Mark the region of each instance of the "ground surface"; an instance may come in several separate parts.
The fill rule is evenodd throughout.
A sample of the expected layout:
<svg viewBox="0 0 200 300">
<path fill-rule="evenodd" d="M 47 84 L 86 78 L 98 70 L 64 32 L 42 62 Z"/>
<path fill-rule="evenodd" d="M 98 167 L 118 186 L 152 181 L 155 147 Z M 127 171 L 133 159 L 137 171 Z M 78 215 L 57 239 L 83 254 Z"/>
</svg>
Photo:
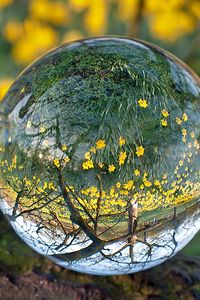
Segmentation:
<svg viewBox="0 0 200 300">
<path fill-rule="evenodd" d="M 180 255 L 156 268 L 136 274 L 123 276 L 112 276 L 106 277 L 102 276 L 92 276 L 76 273 L 59 267 L 48 260 L 36 254 L 21 242 L 10 229 L 8 223 L 0 216 L 0 299 L 3 300 L 98 300 L 175 300 L 200 300 L 200 258 Z"/>
</svg>

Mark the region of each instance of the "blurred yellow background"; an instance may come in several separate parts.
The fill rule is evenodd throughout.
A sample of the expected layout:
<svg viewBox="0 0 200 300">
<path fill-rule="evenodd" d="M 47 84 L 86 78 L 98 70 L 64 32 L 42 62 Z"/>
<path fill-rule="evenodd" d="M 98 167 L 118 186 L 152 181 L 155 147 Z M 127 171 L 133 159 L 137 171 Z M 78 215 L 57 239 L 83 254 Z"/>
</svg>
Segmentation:
<svg viewBox="0 0 200 300">
<path fill-rule="evenodd" d="M 33 60 L 51 48 L 65 42 L 90 36 L 109 35 L 123 35 L 131 37 L 144 39 L 157 44 L 169 50 L 184 60 L 198 73 L 200 69 L 200 0 L 170 0 L 166 1 L 156 0 L 0 0 L 0 100 L 2 98 L 11 83 L 18 73 Z"/>
<path fill-rule="evenodd" d="M 133 38 L 140 38 L 157 44 L 173 53 L 179 57 L 192 67 L 199 75 L 200 71 L 200 0 L 93 0 L 0 0 L 0 101 L 17 75 L 17 74 L 36 58 L 48 50 L 60 44 L 74 40 L 91 36 L 108 35 L 124 35 Z M 194 244 L 188 248 L 193 254 L 199 254 L 198 238 Z"/>
</svg>

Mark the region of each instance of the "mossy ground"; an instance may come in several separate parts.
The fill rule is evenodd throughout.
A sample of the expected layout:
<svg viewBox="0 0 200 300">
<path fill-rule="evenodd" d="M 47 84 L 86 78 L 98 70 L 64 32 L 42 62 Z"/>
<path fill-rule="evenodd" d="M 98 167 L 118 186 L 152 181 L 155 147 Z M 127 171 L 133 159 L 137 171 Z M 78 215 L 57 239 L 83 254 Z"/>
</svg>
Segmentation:
<svg viewBox="0 0 200 300">
<path fill-rule="evenodd" d="M 200 299 L 200 259 L 192 257 L 178 256 L 156 268 L 135 274 L 120 276 L 92 276 L 73 272 L 69 270 L 61 268 L 45 258 L 35 253 L 20 240 L 16 236 L 5 219 L 0 215 L 0 232 L 1 236 L 0 243 L 0 299 L 5 300 L 21 300 L 27 299 L 31 300 L 36 299 L 49 299 L 60 300 L 65 299 L 76 300 L 80 299 L 103 300 L 116 300 L 120 299 L 127 300 L 133 299 L 134 300 L 196 300 Z"/>
</svg>

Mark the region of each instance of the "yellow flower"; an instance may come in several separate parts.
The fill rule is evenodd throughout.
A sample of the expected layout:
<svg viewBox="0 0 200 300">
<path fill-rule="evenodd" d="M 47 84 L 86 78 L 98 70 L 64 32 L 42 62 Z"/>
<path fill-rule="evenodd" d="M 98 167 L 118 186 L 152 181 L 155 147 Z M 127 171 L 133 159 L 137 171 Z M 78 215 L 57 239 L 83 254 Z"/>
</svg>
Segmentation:
<svg viewBox="0 0 200 300">
<path fill-rule="evenodd" d="M 128 195 L 129 191 L 128 193 L 128 190 L 121 190 L 118 192 L 122 195 Z"/>
<path fill-rule="evenodd" d="M 159 180 L 155 180 L 154 183 L 155 186 L 160 186 L 160 181 Z"/>
<path fill-rule="evenodd" d="M 86 158 L 84 159 L 90 160 L 91 159 L 91 155 L 90 152 L 86 152 L 84 156 Z"/>
<path fill-rule="evenodd" d="M 169 116 L 169 112 L 168 111 L 164 109 L 164 110 L 161 111 L 162 114 L 165 118 Z"/>
<path fill-rule="evenodd" d="M 94 165 L 92 160 L 91 159 L 87 160 L 87 161 L 82 163 L 82 165 L 83 169 L 87 170 L 95 167 L 94 166 Z"/>
<path fill-rule="evenodd" d="M 104 163 L 100 162 L 99 161 L 98 165 L 101 169 L 102 168 L 104 167 Z"/>
<path fill-rule="evenodd" d="M 69 156 L 67 156 L 63 159 L 65 163 L 68 163 L 70 160 Z"/>
<path fill-rule="evenodd" d="M 200 19 L 200 4 L 199 0 L 195 0 L 191 2 L 190 3 L 189 8 L 193 15 L 199 19 Z"/>
<path fill-rule="evenodd" d="M 7 6 L 11 4 L 12 4 L 13 0 L 0 0 L 0 8 L 6 7 Z"/>
<path fill-rule="evenodd" d="M 95 154 L 96 152 L 96 148 L 95 147 L 91 147 L 90 149 L 90 153 L 91 152 Z"/>
<path fill-rule="evenodd" d="M 70 5 L 73 9 L 74 10 L 77 12 L 80 12 L 85 9 L 90 5 L 90 0 L 69 0 L 69 3 Z"/>
<path fill-rule="evenodd" d="M 117 182 L 116 185 L 117 188 L 120 188 L 121 187 L 121 183 L 119 182 Z"/>
<path fill-rule="evenodd" d="M 136 149 L 136 155 L 139 157 L 144 155 L 144 150 L 145 150 L 143 146 L 137 146 Z"/>
<path fill-rule="evenodd" d="M 161 119 L 161 124 L 164 128 L 165 127 L 169 124 L 167 124 L 167 120 L 165 119 Z"/>
<path fill-rule="evenodd" d="M 110 172 L 114 172 L 116 168 L 112 163 L 110 166 L 109 164 L 108 171 Z"/>
<path fill-rule="evenodd" d="M 147 108 L 148 106 L 147 100 L 143 99 L 139 99 L 138 102 L 139 106 L 143 108 Z"/>
<path fill-rule="evenodd" d="M 162 178 L 165 180 L 166 178 L 167 180 L 168 175 L 166 174 L 164 174 Z"/>
<path fill-rule="evenodd" d="M 60 162 L 56 157 L 53 161 L 54 165 L 58 168 L 60 167 Z"/>
<path fill-rule="evenodd" d="M 133 180 L 129 180 L 128 182 L 123 185 L 124 189 L 129 190 L 134 189 L 135 188 L 134 183 L 134 181 Z"/>
<path fill-rule="evenodd" d="M 134 170 L 134 172 L 135 176 L 139 176 L 140 175 L 140 171 L 138 169 Z"/>
<path fill-rule="evenodd" d="M 12 163 L 15 164 L 17 163 L 17 156 L 15 154 L 12 160 Z"/>
<path fill-rule="evenodd" d="M 11 43 L 15 42 L 16 40 L 22 36 L 23 32 L 23 24 L 17 21 L 9 21 L 5 26 L 4 31 L 4 35 L 7 40 Z"/>
<path fill-rule="evenodd" d="M 123 165 L 127 156 L 126 151 L 121 151 L 119 155 L 119 164 L 120 166 Z"/>
<path fill-rule="evenodd" d="M 124 138 L 120 136 L 119 141 L 119 145 L 122 146 L 126 143 L 126 142 L 125 138 Z"/>
<path fill-rule="evenodd" d="M 176 117 L 176 122 L 179 126 L 180 125 L 182 124 L 182 120 L 178 117 Z"/>
<path fill-rule="evenodd" d="M 44 190 L 48 188 L 48 183 L 46 182 L 44 182 L 43 187 Z"/>
<path fill-rule="evenodd" d="M 183 121 L 186 122 L 188 119 L 188 117 L 186 113 L 185 112 L 182 116 Z"/>
<path fill-rule="evenodd" d="M 175 9 L 171 10 L 165 9 L 166 10 L 159 13 L 158 14 L 158 10 L 151 20 L 150 24 L 150 30 L 153 35 L 159 39 L 171 42 L 173 42 L 177 39 L 181 37 L 185 34 L 187 34 L 193 31 L 195 27 L 195 22 L 193 16 L 187 12 L 182 10 Z M 163 1 L 157 1 L 153 0 L 155 1 L 150 1 L 156 3 L 161 2 L 165 2 Z M 173 0 L 173 3 L 177 1 Z M 168 6 L 168 0 L 166 3 L 167 3 Z"/>
<path fill-rule="evenodd" d="M 194 144 L 194 148 L 198 150 L 199 150 L 200 146 L 199 142 L 195 139 Z"/>
<path fill-rule="evenodd" d="M 179 160 L 179 166 L 183 166 L 184 161 L 183 160 Z"/>
<path fill-rule="evenodd" d="M 98 35 L 104 33 L 106 29 L 107 23 L 107 11 L 108 13 L 107 1 L 103 0 L 96 0 L 94 1 L 90 1 L 89 4 L 90 2 L 89 6 L 84 15 L 84 24 L 86 29 L 88 33 L 93 35 L 96 34 Z"/>
<path fill-rule="evenodd" d="M 139 1 L 137 0 L 127 0 L 123 1 L 120 0 L 116 1 L 118 5 L 117 10 L 117 17 L 123 22 L 125 22 L 125 24 L 130 24 L 127 22 L 131 22 L 131 20 L 135 20 L 136 16 L 137 16 L 138 10 Z"/>
<path fill-rule="evenodd" d="M 42 125 L 41 127 L 40 125 L 39 132 L 40 133 L 41 133 L 45 132 L 46 128 Z"/>
<path fill-rule="evenodd" d="M 145 178 L 149 175 L 148 174 L 145 170 L 143 177 L 144 178 Z"/>
<path fill-rule="evenodd" d="M 187 131 L 184 127 L 182 130 L 182 135 L 185 137 L 187 135 Z"/>
<path fill-rule="evenodd" d="M 182 140 L 185 144 L 186 142 L 186 137 L 184 137 L 186 136 L 182 137 Z"/>
<path fill-rule="evenodd" d="M 96 149 L 102 149 L 106 146 L 105 141 L 106 140 L 98 140 L 96 143 Z"/>
<path fill-rule="evenodd" d="M 48 188 L 52 190 L 56 190 L 53 182 L 49 182 L 48 187 Z"/>
<path fill-rule="evenodd" d="M 61 147 L 62 152 L 63 151 L 66 151 L 67 149 L 67 145 L 65 144 L 64 143 Z"/>
<path fill-rule="evenodd" d="M 195 133 L 193 132 L 190 133 L 191 138 L 195 138 Z"/>
<path fill-rule="evenodd" d="M 30 186 L 31 185 L 31 181 L 29 179 L 25 179 L 25 184 L 26 186 Z"/>
<path fill-rule="evenodd" d="M 31 0 L 30 3 L 29 10 L 31 15 L 36 19 L 49 22 L 55 25 L 63 25 L 68 23 L 69 18 L 66 4 L 60 1 L 61 2 L 56 1 L 38 0 Z"/>
<path fill-rule="evenodd" d="M 32 124 L 32 123 L 29 119 L 26 125 L 27 128 L 31 128 Z"/>
<path fill-rule="evenodd" d="M 24 31 L 20 38 L 17 39 L 13 46 L 12 50 L 12 54 L 15 61 L 20 64 L 27 64 L 31 61 L 37 57 L 57 44 L 58 38 L 58 33 L 51 27 L 47 25 L 42 24 L 35 20 L 29 19 L 25 21 L 24 26 Z"/>
<path fill-rule="evenodd" d="M 3 78 L 5 79 L 1 79 L 0 82 L 0 101 L 2 100 L 8 90 L 11 85 L 13 81 L 11 78 Z"/>
<path fill-rule="evenodd" d="M 146 187 L 150 187 L 152 184 L 150 181 L 146 180 L 144 180 L 144 184 Z"/>
</svg>

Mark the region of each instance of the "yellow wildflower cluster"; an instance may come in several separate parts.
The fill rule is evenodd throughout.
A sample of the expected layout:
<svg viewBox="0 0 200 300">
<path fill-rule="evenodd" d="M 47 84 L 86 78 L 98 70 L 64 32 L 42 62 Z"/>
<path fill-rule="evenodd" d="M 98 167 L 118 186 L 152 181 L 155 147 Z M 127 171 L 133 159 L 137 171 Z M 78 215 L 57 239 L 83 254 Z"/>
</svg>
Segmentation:
<svg viewBox="0 0 200 300">
<path fill-rule="evenodd" d="M 177 164 L 172 175 L 165 173 L 158 178 L 150 177 L 147 171 L 144 172 L 140 179 L 138 178 L 134 180 L 131 178 L 125 181 L 119 181 L 115 183 L 107 190 L 101 189 L 93 185 L 87 188 L 81 190 L 80 195 L 78 198 L 79 203 L 83 205 L 93 214 L 97 206 L 97 202 L 101 196 L 101 207 L 100 205 L 101 214 L 116 214 L 114 213 L 126 210 L 128 203 L 138 201 L 140 214 L 145 211 L 177 205 L 190 201 L 193 198 L 199 195 L 200 184 L 192 179 L 188 179 L 193 171 L 187 164 L 188 160 L 187 159 L 192 157 L 199 148 L 199 144 L 195 136 L 195 131 L 187 132 L 186 128 L 182 128 L 182 136 L 188 136 L 187 150 L 177 162 Z M 54 191 L 58 190 L 54 183 L 45 181 L 41 182 L 34 178 L 24 177 L 21 183 L 18 178 L 19 184 L 24 184 L 29 191 L 32 190 L 36 194 L 42 193 L 47 189 Z M 13 171 L 8 168 L 16 168 L 18 162 L 17 155 L 12 156 L 10 163 L 8 160 L 1 161 L 1 169 Z M 87 169 L 95 166 L 88 153 L 87 158 L 84 166 Z M 59 169 L 60 165 L 60 160 L 56 157 L 53 162 Z M 67 187 L 65 189 L 69 192 L 75 191 L 77 189 L 73 186 Z M 137 168 L 132 171 L 136 176 L 140 176 L 141 172 Z M 115 167 L 112 163 L 108 168 L 109 172 L 115 171 Z M 194 172 L 193 178 L 198 179 L 200 174 L 199 172 Z M 126 152 L 121 151 L 124 161 L 126 158 Z M 55 202 L 50 209 L 55 208 Z M 4 151 L 3 147 L 0 151 Z M 76 199 L 75 203 L 78 205 Z M 61 212 L 58 213 L 62 216 Z"/>
<path fill-rule="evenodd" d="M 58 168 L 60 167 L 60 160 L 56 158 L 53 160 L 54 165 Z"/>
<path fill-rule="evenodd" d="M 157 38 L 163 40 L 164 38 L 170 42 L 172 42 L 181 37 L 185 34 L 191 33 L 194 30 L 195 26 L 195 21 L 193 17 L 185 12 L 182 11 L 172 12 L 167 11 L 159 14 L 157 13 L 154 17 L 153 22 L 149 24 L 152 32 Z"/>
<path fill-rule="evenodd" d="M 105 0 L 94 0 L 96 1 L 91 1 L 91 3 L 85 15 L 84 20 L 85 27 L 87 28 L 89 34 L 100 34 L 104 33 L 107 25 L 107 5 Z"/>
<path fill-rule="evenodd" d="M 27 20 L 24 25 L 23 30 L 23 34 L 17 40 L 13 45 L 12 54 L 16 62 L 20 64 L 26 64 L 30 62 L 37 57 L 49 49 L 53 47 L 57 44 L 58 40 L 58 36 L 55 30 L 51 27 L 50 26 L 41 24 L 38 20 Z"/>
<path fill-rule="evenodd" d="M 84 162 L 82 164 L 83 169 L 87 170 L 93 168 L 94 168 L 94 164 L 92 160 L 93 159 L 89 159 Z"/>
<path fill-rule="evenodd" d="M 128 202 L 132 198 L 133 202 L 138 200 L 139 204 L 139 213 L 146 211 L 155 209 L 161 207 L 167 207 L 181 204 L 186 202 L 190 200 L 197 192 L 199 190 L 200 184 L 188 180 L 181 186 L 182 178 L 188 177 L 188 167 L 186 167 L 186 172 L 179 176 L 177 176 L 177 180 L 174 180 L 171 184 L 171 188 L 166 189 L 165 185 L 168 181 L 168 174 L 164 174 L 161 181 L 157 179 L 151 182 L 148 178 L 147 172 L 144 173 L 143 178 L 143 184 L 141 185 L 139 190 L 136 190 L 134 180 L 131 179 L 123 183 L 118 182 L 107 191 L 103 190 L 101 192 L 101 213 L 114 213 L 117 211 L 123 210 L 126 206 Z M 100 195 L 100 190 L 95 185 L 81 191 L 82 194 L 87 197 L 87 201 L 88 209 L 91 205 L 95 210 L 97 207 L 97 201 Z M 176 193 L 178 190 L 178 196 Z M 134 190 L 134 193 L 131 192 Z"/>
<path fill-rule="evenodd" d="M 187 122 L 188 121 L 188 117 L 186 113 L 183 113 L 182 117 L 180 118 L 181 117 L 176 117 L 176 122 L 179 126 L 180 125 L 184 122 Z"/>
<path fill-rule="evenodd" d="M 134 183 L 134 181 L 133 180 L 129 180 L 129 181 L 124 184 L 123 183 L 123 188 L 127 190 L 130 190 L 135 188 Z"/>
<path fill-rule="evenodd" d="M 9 42 L 12 43 L 16 42 L 18 38 L 20 38 L 22 35 L 24 31 L 23 24 L 20 22 L 15 20 L 11 20 L 5 24 L 4 31 L 3 30 L 4 35 Z"/>
<path fill-rule="evenodd" d="M 12 4 L 14 0 L 0 0 L 0 8 L 2 8 Z"/>
<path fill-rule="evenodd" d="M 111 0 L 113 1 L 99 0 L 92 1 L 86 0 L 70 0 L 66 1 L 60 0 L 27 0 L 26 6 L 22 8 L 23 12 L 22 15 L 26 14 L 24 19 L 19 21 L 17 15 L 12 18 L 5 18 L 5 24 L 2 24 L 3 32 L 5 39 L 11 43 L 12 49 L 12 54 L 17 64 L 26 64 L 30 62 L 38 56 L 62 41 L 70 41 L 84 37 L 84 35 L 102 35 L 112 29 L 114 24 L 109 24 L 111 14 L 113 22 L 125 24 L 131 34 L 138 35 L 139 28 L 144 20 L 149 27 L 152 36 L 165 41 L 173 42 L 177 39 L 198 29 L 198 25 L 200 17 L 200 5 L 198 0 L 184 1 L 186 0 L 171 0 L 167 1 L 153 0 L 145 0 L 142 7 L 139 0 Z M 0 10 L 8 6 L 12 9 L 13 0 L 0 0 Z M 145 109 L 148 105 L 145 99 L 141 99 L 141 107 Z M 80 24 L 78 29 L 76 23 Z M 138 17 L 140 21 L 138 24 Z"/>
<path fill-rule="evenodd" d="M 120 0 L 116 0 L 118 6 L 117 7 L 117 12 L 119 19 L 126 23 L 131 21 L 134 20 L 138 13 L 139 7 L 139 0 L 126 0 L 122 1 Z"/>
<path fill-rule="evenodd" d="M 62 25 L 68 23 L 69 17 L 67 8 L 64 2 L 58 1 L 55 2 L 51 0 L 52 1 L 46 0 L 31 0 L 30 2 L 29 9 L 30 13 L 33 18 L 51 23 L 55 25 Z"/>
<path fill-rule="evenodd" d="M 144 10 L 149 21 L 149 26 L 151 31 L 153 35 L 159 39 L 167 41 L 172 42 L 186 34 L 191 33 L 195 29 L 196 23 L 195 17 L 192 11 L 193 7 L 195 1 L 188 1 L 187 5 L 185 0 L 178 0 L 162 1 L 156 0 L 152 1 L 150 0 L 145 1 L 145 6 Z"/>
<path fill-rule="evenodd" d="M 152 186 L 151 180 L 150 182 L 147 178 L 148 174 L 145 172 L 143 176 L 143 186 L 150 187 Z"/>
</svg>

